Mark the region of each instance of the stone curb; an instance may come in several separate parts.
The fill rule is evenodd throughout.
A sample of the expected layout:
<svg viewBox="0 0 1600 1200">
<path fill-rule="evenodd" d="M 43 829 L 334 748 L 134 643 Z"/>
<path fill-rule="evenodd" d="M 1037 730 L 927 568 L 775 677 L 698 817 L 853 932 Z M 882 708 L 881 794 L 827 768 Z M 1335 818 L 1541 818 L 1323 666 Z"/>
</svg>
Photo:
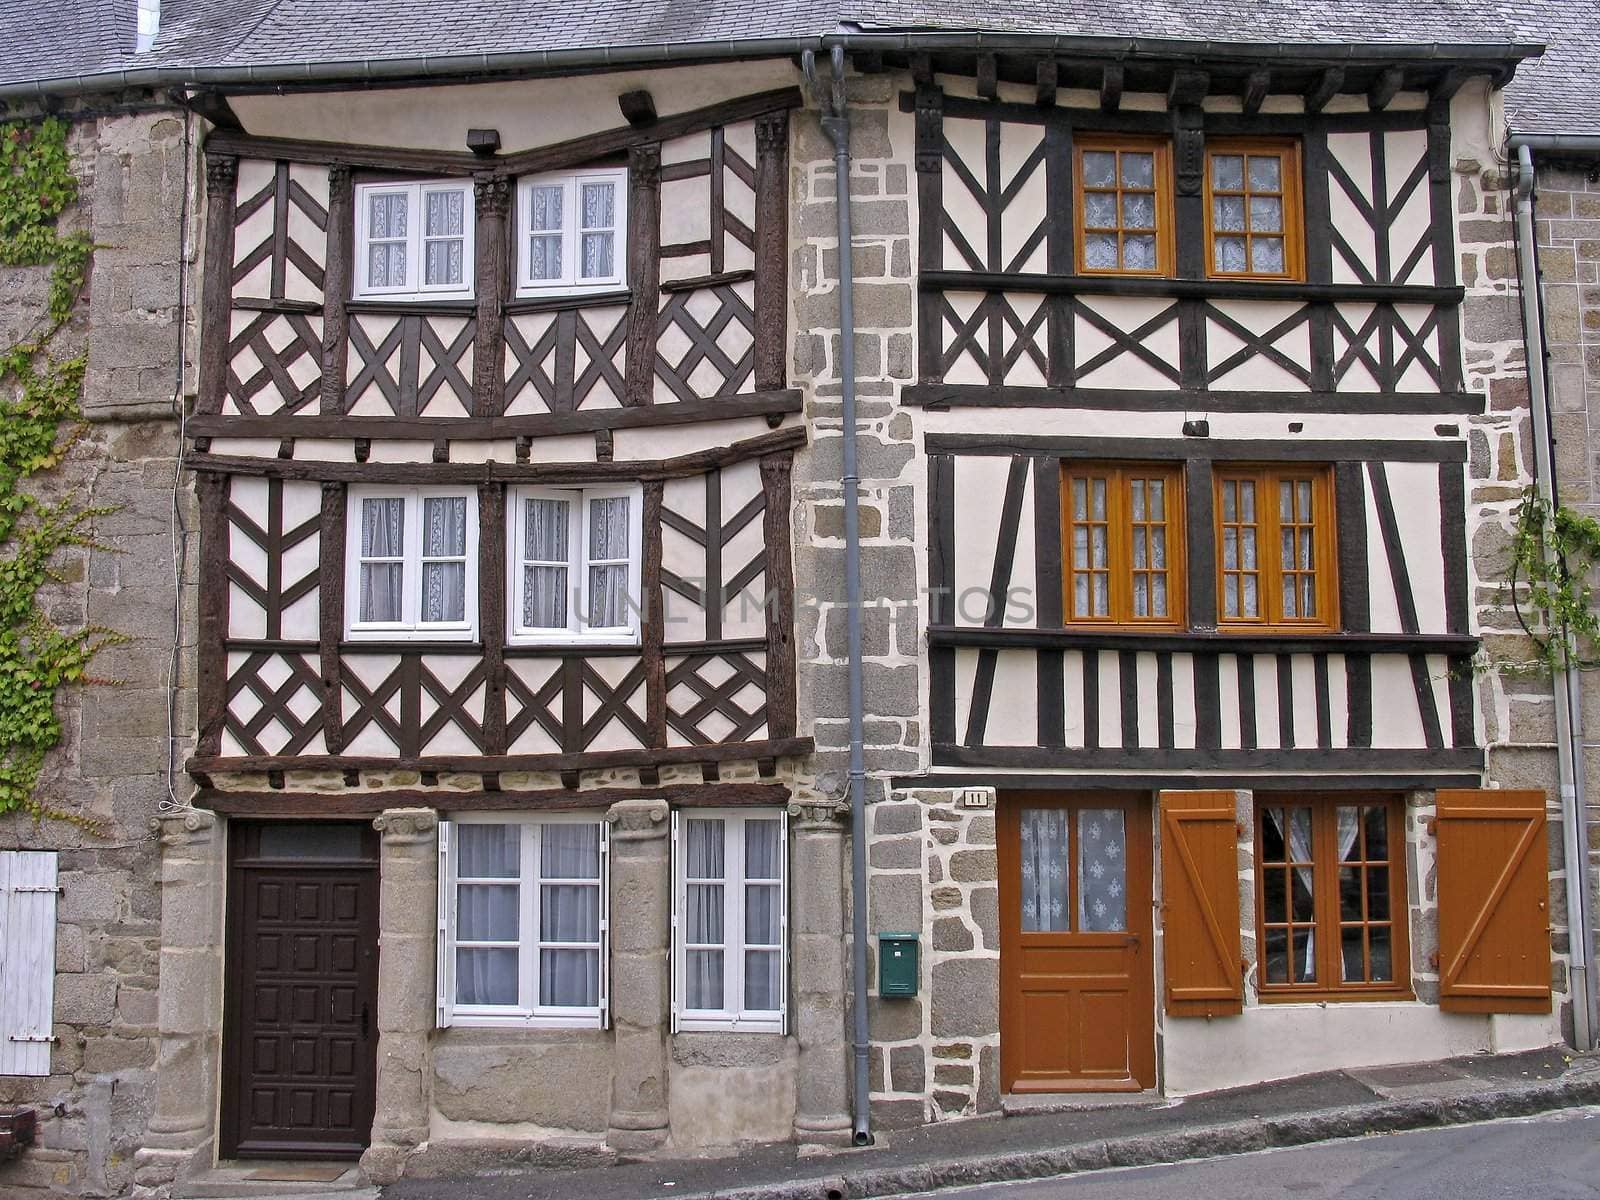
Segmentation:
<svg viewBox="0 0 1600 1200">
<path fill-rule="evenodd" d="M 729 1188 L 679 1196 L 676 1200 L 861 1200 L 954 1187 L 1075 1174 L 1109 1168 L 1147 1166 L 1251 1152 L 1369 1134 L 1450 1126 L 1600 1103 L 1600 1072 L 1586 1071 L 1554 1081 L 1494 1088 L 1471 1095 L 1381 1101 L 1277 1117 L 1266 1117 L 966 1159 L 860 1169 L 828 1177 Z"/>
</svg>

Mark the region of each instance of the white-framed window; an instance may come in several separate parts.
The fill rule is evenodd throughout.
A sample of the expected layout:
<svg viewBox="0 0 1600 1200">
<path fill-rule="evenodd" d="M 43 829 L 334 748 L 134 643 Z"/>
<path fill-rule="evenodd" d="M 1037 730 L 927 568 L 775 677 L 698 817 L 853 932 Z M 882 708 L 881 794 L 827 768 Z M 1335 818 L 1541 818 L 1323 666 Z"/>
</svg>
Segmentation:
<svg viewBox="0 0 1600 1200">
<path fill-rule="evenodd" d="M 471 299 L 474 291 L 474 203 L 471 183 L 462 181 L 360 184 L 355 187 L 356 239 L 354 297 L 365 299 Z"/>
<path fill-rule="evenodd" d="M 509 640 L 515 644 L 581 641 L 632 643 L 639 638 L 641 595 L 640 567 L 642 491 L 637 485 L 570 488 L 525 487 L 512 489 L 508 518 Z"/>
<path fill-rule="evenodd" d="M 673 812 L 674 909 L 673 934 L 674 1029 L 785 1032 L 787 987 L 787 828 L 782 810 L 690 810 Z"/>
<path fill-rule="evenodd" d="M 477 632 L 478 504 L 474 489 L 441 487 L 411 488 L 366 485 L 350 487 L 347 524 L 346 633 L 352 640 L 379 640 L 414 633 L 443 640 L 471 640 Z"/>
<path fill-rule="evenodd" d="M 518 183 L 518 295 L 572 294 L 621 288 L 626 284 L 627 171 L 622 168 L 538 175 L 525 178 Z"/>
<path fill-rule="evenodd" d="M 608 839 L 606 822 L 597 814 L 542 814 L 472 813 L 439 824 L 438 978 L 437 1025 L 603 1028 L 609 1015 L 608 938 Z"/>
</svg>

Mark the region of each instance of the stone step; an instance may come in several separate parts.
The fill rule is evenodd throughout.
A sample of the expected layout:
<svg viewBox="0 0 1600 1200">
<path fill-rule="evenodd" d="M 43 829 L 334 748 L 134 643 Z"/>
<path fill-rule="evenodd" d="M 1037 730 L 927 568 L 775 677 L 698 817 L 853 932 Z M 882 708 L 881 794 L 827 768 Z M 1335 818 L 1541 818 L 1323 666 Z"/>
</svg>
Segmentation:
<svg viewBox="0 0 1600 1200">
<path fill-rule="evenodd" d="M 252 1161 L 248 1163 L 224 1163 L 207 1172 L 176 1184 L 172 1191 L 173 1200 L 251 1200 L 257 1198 L 276 1200 L 314 1200 L 319 1197 L 338 1196 L 342 1200 L 377 1200 L 377 1188 L 368 1186 L 354 1163 L 333 1163 Z M 338 1169 L 341 1173 L 332 1179 L 306 1178 L 318 1168 Z"/>
</svg>

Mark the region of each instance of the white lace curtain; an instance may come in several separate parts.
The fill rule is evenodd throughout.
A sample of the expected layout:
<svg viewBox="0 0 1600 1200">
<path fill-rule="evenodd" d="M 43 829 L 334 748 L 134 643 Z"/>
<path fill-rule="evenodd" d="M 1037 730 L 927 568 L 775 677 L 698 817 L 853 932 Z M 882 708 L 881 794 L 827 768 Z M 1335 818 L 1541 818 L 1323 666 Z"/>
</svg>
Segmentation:
<svg viewBox="0 0 1600 1200">
<path fill-rule="evenodd" d="M 686 883 L 685 945 L 699 947 L 685 950 L 684 982 L 686 1007 L 693 1010 L 720 1010 L 724 1008 L 725 885 L 726 872 L 725 855 L 726 824 L 723 820 L 693 819 L 684 822 L 685 877 Z"/>
<path fill-rule="evenodd" d="M 367 498 L 362 503 L 360 593 L 360 612 L 362 622 L 397 622 L 403 619 L 404 500 L 400 498 Z"/>
<path fill-rule="evenodd" d="M 746 820 L 744 824 L 745 854 L 744 1006 L 749 1011 L 775 1011 L 781 1007 L 779 946 L 781 942 L 781 850 L 779 823 L 775 820 Z"/>
<path fill-rule="evenodd" d="M 465 497 L 425 497 L 423 508 L 422 600 L 421 620 L 425 622 L 457 622 L 465 619 L 467 502 Z"/>
<path fill-rule="evenodd" d="M 582 217 L 584 233 L 582 239 L 582 273 L 584 278 L 603 279 L 614 275 L 615 237 L 615 184 L 598 183 L 584 183 L 582 187 Z"/>
<path fill-rule="evenodd" d="M 527 628 L 565 628 L 568 623 L 567 605 L 570 511 L 570 502 L 546 497 L 536 497 L 526 501 L 525 516 L 524 580 L 522 624 Z"/>
<path fill-rule="evenodd" d="M 1026 932 L 1060 932 L 1069 930 L 1071 918 L 1069 890 L 1069 812 L 1065 809 L 1025 809 L 1021 818 L 1021 876 L 1022 930 Z"/>
<path fill-rule="evenodd" d="M 587 618 L 589 625 L 599 628 L 614 628 L 628 623 L 629 497 L 591 498 L 589 505 L 589 589 Z"/>
</svg>

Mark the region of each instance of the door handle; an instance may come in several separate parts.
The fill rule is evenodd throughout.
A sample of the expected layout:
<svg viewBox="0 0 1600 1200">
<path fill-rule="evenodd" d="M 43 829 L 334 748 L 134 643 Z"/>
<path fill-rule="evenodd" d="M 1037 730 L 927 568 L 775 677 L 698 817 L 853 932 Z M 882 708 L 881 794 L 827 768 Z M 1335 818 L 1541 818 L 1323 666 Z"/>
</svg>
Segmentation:
<svg viewBox="0 0 1600 1200">
<path fill-rule="evenodd" d="M 365 1040 L 369 1037 L 369 1005 L 364 1002 L 361 1009 L 360 1018 L 361 1037 Z"/>
</svg>

